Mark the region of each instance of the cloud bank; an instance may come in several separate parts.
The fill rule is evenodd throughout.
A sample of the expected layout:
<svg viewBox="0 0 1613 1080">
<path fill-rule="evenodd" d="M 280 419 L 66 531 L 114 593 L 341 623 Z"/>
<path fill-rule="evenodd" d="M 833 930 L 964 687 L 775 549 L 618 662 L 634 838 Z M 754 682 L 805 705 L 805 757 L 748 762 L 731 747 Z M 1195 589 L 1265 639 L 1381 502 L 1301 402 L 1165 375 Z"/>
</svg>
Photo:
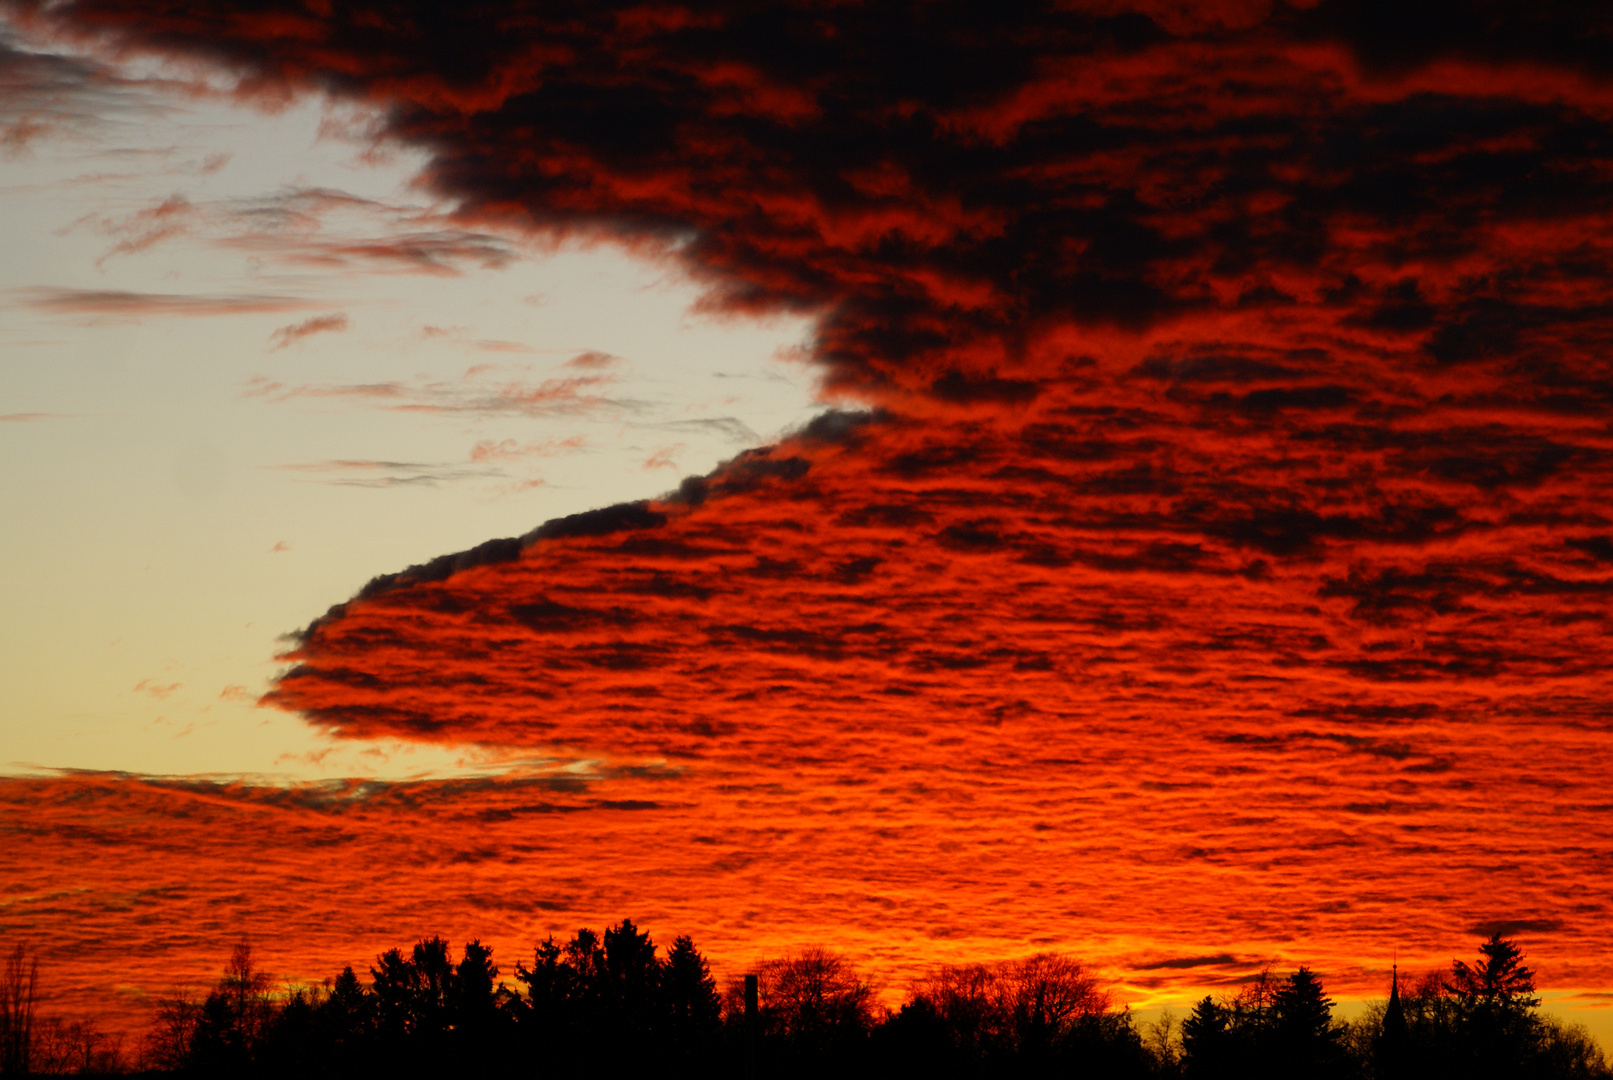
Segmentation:
<svg viewBox="0 0 1613 1080">
<path fill-rule="evenodd" d="M 609 238 L 682 265 L 707 284 L 711 310 L 814 312 L 827 394 L 851 408 L 651 502 L 601 509 L 380 579 L 306 629 L 270 699 L 339 734 L 573 749 L 622 763 L 675 762 L 694 810 L 643 809 L 660 851 L 693 861 L 708 837 L 763 821 L 792 854 L 746 878 L 778 940 L 823 937 L 878 907 L 909 939 L 852 946 L 911 964 L 1052 923 L 1066 944 L 1142 940 L 1158 980 L 1209 978 L 1173 959 L 1342 946 L 1357 973 L 1404 941 L 1502 923 L 1529 928 L 1551 982 L 1608 985 L 1609 804 L 1610 407 L 1613 403 L 1609 16 L 1574 5 L 1243 4 L 1185 14 L 1166 4 L 543 6 L 252 5 L 7 4 L 23 21 L 208 60 L 238 74 L 244 94 L 315 89 L 388 106 L 388 136 L 431 150 L 427 179 L 469 228 Z M 351 393 L 435 409 L 491 406 L 407 395 L 392 383 L 286 393 Z M 696 875 L 712 897 L 751 854 Z M 627 881 L 637 858 L 606 844 L 600 862 Z M 535 388 L 542 405 L 584 393 L 581 380 Z M 617 895 L 660 903 L 653 872 Z M 551 872 L 569 857 L 537 846 L 527 865 Z M 716 905 L 694 921 L 729 927 Z"/>
</svg>

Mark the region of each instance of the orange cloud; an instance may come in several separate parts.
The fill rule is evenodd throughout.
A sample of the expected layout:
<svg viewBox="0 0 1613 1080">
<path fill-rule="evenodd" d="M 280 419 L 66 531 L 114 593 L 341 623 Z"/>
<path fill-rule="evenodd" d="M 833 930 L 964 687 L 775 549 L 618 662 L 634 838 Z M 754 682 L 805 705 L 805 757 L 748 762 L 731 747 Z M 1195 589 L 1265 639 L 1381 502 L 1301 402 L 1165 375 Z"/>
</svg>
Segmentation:
<svg viewBox="0 0 1613 1080">
<path fill-rule="evenodd" d="M 655 501 L 600 509 L 379 578 L 305 630 L 269 700 L 336 734 L 525 748 L 610 768 L 564 800 L 535 781 L 276 792 L 74 778 L 21 795 L 44 865 L 97 840 L 78 815 L 131 814 L 106 846 L 128 854 L 116 881 L 41 870 L 38 894 L 162 895 L 150 908 L 225 934 L 216 910 L 299 928 L 335 963 L 419 932 L 516 938 L 622 914 L 687 931 L 735 961 L 827 937 L 900 976 L 932 963 L 1071 947 L 1141 994 L 1227 984 L 1269 957 L 1314 964 L 1342 991 L 1375 989 L 1394 949 L 1434 964 L 1481 926 L 1518 926 L 1551 986 L 1608 986 L 1609 628 L 1613 277 L 1608 18 L 1561 6 L 1481 3 L 1482 17 L 1408 26 L 1405 6 L 1341 0 L 1301 6 L 1230 3 L 1192 15 L 1169 3 L 947 8 L 884 20 L 855 5 L 796 14 L 743 4 L 704 17 L 579 5 L 532 14 L 455 8 L 451 38 L 358 7 L 319 17 L 288 1 L 243 20 L 227 0 L 153 13 L 123 0 L 14 8 L 246 71 L 266 94 L 317 86 L 387 106 L 387 136 L 428 150 L 426 178 L 473 227 L 606 239 L 682 264 L 706 284 L 712 311 L 816 314 L 811 353 L 841 411 Z M 256 387 L 265 397 L 319 396 L 416 411 L 536 416 L 599 403 L 596 376 L 541 383 Z M 197 837 L 166 800 L 191 800 L 218 838 L 273 820 L 259 874 L 275 882 L 324 844 L 318 889 L 221 896 L 163 872 L 152 851 Z"/>
<path fill-rule="evenodd" d="M 145 693 L 159 700 L 164 700 L 181 688 L 181 684 L 175 683 L 164 683 L 151 679 L 141 679 L 133 688 L 133 692 Z"/>
<path fill-rule="evenodd" d="M 554 439 L 531 441 L 523 443 L 513 439 L 493 440 L 481 440 L 474 444 L 469 454 L 471 462 L 507 461 L 518 460 L 529 457 L 547 457 L 562 453 L 573 452 L 583 448 L 585 441 L 582 436 L 573 436 L 563 439 Z"/>
<path fill-rule="evenodd" d="M 643 462 L 643 469 L 650 470 L 665 468 L 677 469 L 675 456 L 684 449 L 684 444 L 679 443 L 658 448 Z"/>
</svg>

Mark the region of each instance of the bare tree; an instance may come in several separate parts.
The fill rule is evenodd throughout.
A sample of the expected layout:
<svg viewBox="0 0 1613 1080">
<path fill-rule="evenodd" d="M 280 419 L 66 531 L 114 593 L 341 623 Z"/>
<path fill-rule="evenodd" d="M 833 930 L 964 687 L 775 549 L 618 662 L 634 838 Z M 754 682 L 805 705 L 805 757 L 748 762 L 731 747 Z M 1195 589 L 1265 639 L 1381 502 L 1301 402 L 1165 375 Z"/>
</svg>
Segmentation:
<svg viewBox="0 0 1613 1080">
<path fill-rule="evenodd" d="M 1071 958 L 1048 952 L 1002 965 L 998 985 L 1004 1014 L 1010 1016 L 1021 1038 L 1055 1037 L 1065 1032 L 1074 1021 L 1106 1012 L 1111 1000 L 1081 963 Z"/>
<path fill-rule="evenodd" d="M 1272 966 L 1268 963 L 1255 978 L 1245 985 L 1233 1001 L 1234 1008 L 1249 1017 L 1264 1019 L 1275 1002 L 1280 982 L 1272 973 Z"/>
<path fill-rule="evenodd" d="M 26 1075 L 31 1071 L 34 1016 L 38 990 L 38 955 L 30 955 L 22 943 L 18 943 L 7 958 L 0 979 L 0 1072 L 9 1075 Z"/>
<path fill-rule="evenodd" d="M 142 1043 L 140 1056 L 143 1068 L 165 1071 L 181 1071 L 190 1063 L 192 1044 L 201 1011 L 201 1003 L 184 990 L 176 989 L 169 994 L 158 999 L 158 1006 L 152 1027 L 147 1032 Z"/>
<path fill-rule="evenodd" d="M 759 965 L 759 995 L 764 1031 L 805 1044 L 825 1044 L 868 1031 L 873 1026 L 876 997 L 874 985 L 862 976 L 850 961 L 822 947 L 812 946 L 780 959 L 767 961 Z M 743 982 L 732 982 L 727 993 L 729 1014 L 743 1012 Z"/>
<path fill-rule="evenodd" d="M 33 1067 L 37 1075 L 98 1075 L 122 1072 L 124 1067 L 121 1036 L 105 1034 L 91 1019 L 67 1021 L 59 1017 L 43 1017 L 36 1024 Z"/>
<path fill-rule="evenodd" d="M 1158 1020 L 1147 1027 L 1144 1041 L 1144 1045 L 1164 1075 L 1179 1071 L 1182 1056 L 1181 1023 L 1171 1009 L 1165 1007 Z"/>
<path fill-rule="evenodd" d="M 254 1047 L 265 1030 L 273 1011 L 272 980 L 269 974 L 254 966 L 251 945 L 243 940 L 234 946 L 217 990 L 227 1003 L 236 1028 L 235 1034 L 241 1046 Z"/>
<path fill-rule="evenodd" d="M 913 988 L 915 997 L 924 999 L 944 1021 L 962 1053 L 973 1054 L 1051 1044 L 1082 1019 L 1099 1016 L 1108 1010 L 1112 1001 L 1081 963 L 1071 958 L 1047 953 L 991 965 L 940 967 Z"/>
<path fill-rule="evenodd" d="M 1000 1016 L 996 969 L 980 964 L 942 966 L 914 986 L 913 997 L 926 1001 L 941 1019 L 963 1053 L 970 1057 L 983 1053 L 994 1044 L 1010 1037 Z"/>
</svg>

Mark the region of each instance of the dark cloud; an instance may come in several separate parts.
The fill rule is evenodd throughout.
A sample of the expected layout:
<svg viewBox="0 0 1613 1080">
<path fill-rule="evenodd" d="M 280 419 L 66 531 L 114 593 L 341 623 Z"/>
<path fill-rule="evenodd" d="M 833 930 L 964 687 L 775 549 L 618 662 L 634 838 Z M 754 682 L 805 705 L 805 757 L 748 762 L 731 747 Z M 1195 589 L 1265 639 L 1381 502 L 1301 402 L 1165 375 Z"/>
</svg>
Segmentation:
<svg viewBox="0 0 1613 1080">
<path fill-rule="evenodd" d="M 1560 931 L 1563 927 L 1562 921 L 1553 919 L 1506 919 L 1480 922 L 1471 927 L 1471 932 L 1486 937 L 1497 935 L 1505 937 L 1515 937 L 1522 934 L 1548 934 Z"/>
<path fill-rule="evenodd" d="M 1244 966 L 1233 955 L 1226 953 L 1176 958 L 1138 965 L 1138 970 L 1180 970 L 1211 966 L 1219 967 L 1226 966 Z"/>
<path fill-rule="evenodd" d="M 112 67 L 85 56 L 70 56 L 39 48 L 19 35 L 15 28 L 0 21 L 0 155 L 25 157 L 39 139 L 58 138 L 74 139 L 118 121 L 147 117 L 172 109 L 154 91 L 162 86 L 120 75 Z"/>
<path fill-rule="evenodd" d="M 823 11 L 721 5 L 701 19 L 652 17 L 637 6 L 455 9 L 411 6 L 406 20 L 373 3 L 319 18 L 288 2 L 282 16 L 304 28 L 293 36 L 257 34 L 265 20 L 232 20 L 228 3 L 121 18 L 123 0 L 82 0 L 52 7 L 53 17 L 215 57 L 257 85 L 317 85 L 394 104 L 389 135 L 431 147 L 431 177 L 465 212 L 562 229 L 601 229 L 670 244 L 711 283 L 715 305 L 803 307 L 824 312 L 818 351 L 839 382 L 865 391 L 921 390 L 958 405 L 1023 403 L 1040 392 L 1047 346 L 1063 327 L 1156 327 L 1219 309 L 1247 314 L 1243 335 L 1268 336 L 1270 318 L 1332 297 L 1338 324 L 1395 339 L 1427 337 L 1428 354 L 1450 364 L 1484 349 L 1489 325 L 1526 337 L 1564 298 L 1524 294 L 1502 309 L 1484 308 L 1480 293 L 1550 261 L 1563 281 L 1584 276 L 1601 255 L 1490 241 L 1499 220 L 1536 229 L 1608 207 L 1606 184 L 1588 163 L 1608 153 L 1594 102 L 1496 94 L 1458 83 L 1445 92 L 1358 92 L 1352 60 L 1402 71 L 1449 57 L 1478 65 L 1541 59 L 1531 48 L 1588 13 L 1516 20 L 1502 8 L 1481 17 L 1428 18 L 1442 33 L 1392 36 L 1427 46 L 1391 63 L 1372 52 L 1384 38 L 1360 29 L 1408 19 L 1372 3 L 1326 4 L 1300 18 L 1279 8 L 1264 31 L 1198 40 L 1159 12 L 1021 4 L 956 6 L 922 15 L 859 6 Z M 1348 56 L 1283 49 L 1284 40 L 1343 42 Z M 1573 40 L 1591 42 L 1606 30 L 1594 18 Z M 1402 269 L 1413 259 L 1436 262 L 1421 276 Z"/>
<path fill-rule="evenodd" d="M 1521 6 L 1498 0 L 1407 0 L 1327 0 L 1293 16 L 1302 37 L 1331 38 L 1346 42 L 1364 67 L 1381 74 L 1402 74 L 1439 59 L 1467 60 L 1491 64 L 1533 63 L 1604 78 L 1613 76 L 1613 24 L 1601 8 L 1573 3 L 1546 3 Z"/>
</svg>

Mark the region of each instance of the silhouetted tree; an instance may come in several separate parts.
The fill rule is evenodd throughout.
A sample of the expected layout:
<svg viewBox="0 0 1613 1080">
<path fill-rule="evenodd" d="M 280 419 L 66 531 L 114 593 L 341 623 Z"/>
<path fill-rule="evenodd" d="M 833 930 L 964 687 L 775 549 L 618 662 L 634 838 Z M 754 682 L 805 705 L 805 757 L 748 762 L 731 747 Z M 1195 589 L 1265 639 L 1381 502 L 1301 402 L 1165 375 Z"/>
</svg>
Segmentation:
<svg viewBox="0 0 1613 1080">
<path fill-rule="evenodd" d="M 496 1009 L 496 993 L 499 970 L 492 960 L 492 950 L 477 940 L 473 940 L 464 946 L 462 959 L 455 969 L 450 998 L 452 1021 L 456 1027 L 474 1026 L 488 1022 Z"/>
<path fill-rule="evenodd" d="M 1108 997 L 1079 962 L 1056 954 L 1040 954 L 1003 966 L 997 980 L 1003 1011 L 1009 1020 L 1015 1044 L 1022 1058 L 1036 1059 L 1047 1056 L 1057 1042 L 1068 1035 L 1077 1022 L 1101 1015 L 1110 1006 Z"/>
<path fill-rule="evenodd" d="M 661 970 L 654 944 L 647 932 L 640 932 L 630 920 L 625 919 L 604 931 L 601 946 L 603 961 L 600 994 L 603 1028 L 600 1033 L 617 1050 L 619 1058 L 642 1062 L 648 1055 L 650 1037 L 657 1028 Z"/>
<path fill-rule="evenodd" d="M 254 965 L 250 944 L 242 941 L 234 947 L 219 983 L 203 1002 L 196 1018 L 187 1065 L 197 1072 L 212 1075 L 237 1075 L 248 1070 L 261 1038 L 272 1016 L 273 1005 L 269 992 L 271 983 L 268 975 Z"/>
<path fill-rule="evenodd" d="M 998 970 L 981 964 L 940 967 L 914 988 L 913 1001 L 926 1007 L 910 1024 L 928 1024 L 928 1014 L 932 1014 L 943 1024 L 950 1050 L 957 1059 L 967 1062 L 982 1061 L 1009 1051 L 1013 1046 L 1011 1025 L 1004 1014 L 1002 997 L 998 985 Z"/>
<path fill-rule="evenodd" d="M 271 977 L 254 965 L 250 943 L 244 941 L 236 944 L 233 948 L 217 991 L 227 1002 L 236 1027 L 236 1038 L 249 1046 L 256 1041 L 268 1020 L 271 1007 Z"/>
<path fill-rule="evenodd" d="M 290 1076 L 305 1077 L 324 1075 L 330 1067 L 331 1041 L 323 1023 L 322 1004 L 317 990 L 294 986 L 288 988 L 255 1047 L 253 1058 L 256 1072 L 273 1077 Z"/>
<path fill-rule="evenodd" d="M 252 1048 L 240 1039 L 240 1026 L 226 996 L 214 990 L 203 1002 L 198 1015 L 188 1062 L 190 1070 L 209 1076 L 240 1075 L 249 1070 Z"/>
<path fill-rule="evenodd" d="M 601 1023 L 604 956 L 596 933 L 584 927 L 564 946 L 557 944 L 552 936 L 535 948 L 533 966 L 516 965 L 516 979 L 527 986 L 525 1008 L 520 1020 L 527 1045 L 562 1069 L 576 1067 L 588 1061 L 589 1048 L 598 1040 Z"/>
<path fill-rule="evenodd" d="M 163 1000 L 141 1058 L 148 1066 L 197 1076 L 404 1079 L 535 1071 L 562 1076 L 922 1076 L 938 1078 L 1085 1076 L 1097 1080 L 1229 1080 L 1234 1077 L 1318 1080 L 1490 1080 L 1613 1080 L 1602 1051 L 1584 1030 L 1539 1015 L 1532 974 L 1515 943 L 1493 936 L 1480 947 L 1481 959 L 1404 989 L 1397 973 L 1390 999 L 1353 1024 L 1336 1024 L 1321 980 L 1304 965 L 1281 981 L 1265 970 L 1231 999 L 1203 998 L 1182 1024 L 1179 1043 L 1166 1019 L 1145 1033 L 1126 1009 L 1116 1010 L 1095 978 L 1073 958 L 1044 954 L 1005 963 L 937 968 L 894 1014 L 877 1006 L 872 983 L 844 958 L 820 947 L 758 965 L 762 1042 L 755 1060 L 743 1035 L 744 983 L 731 983 L 722 1012 L 707 963 L 688 937 L 679 937 L 663 959 L 648 934 L 626 919 L 599 934 L 583 929 L 563 945 L 549 937 L 515 973 L 525 996 L 504 988 L 490 948 L 472 939 L 454 964 L 447 941 L 434 937 L 377 956 L 367 989 L 350 967 L 320 988 L 289 987 L 275 996 L 244 945 L 234 951 L 219 983 L 201 1004 L 181 994 Z M 32 1066 L 55 1073 L 116 1067 L 116 1049 L 91 1023 L 35 1018 Z M 33 968 L 14 954 L 7 992 L 17 1001 L 17 971 L 31 981 Z M 1404 1042 L 1400 1066 L 1383 1049 Z"/>
<path fill-rule="evenodd" d="M 506 1049 L 514 1022 L 515 997 L 498 982 L 499 971 L 490 949 L 474 939 L 465 945 L 459 963 L 452 962 L 449 943 L 438 936 L 418 941 L 407 957 L 397 948 L 380 954 L 371 970 L 371 988 L 366 994 L 348 970 L 334 983 L 326 1008 L 327 1022 L 342 1029 L 339 1039 L 345 1046 L 367 1041 L 375 1045 L 377 1057 L 388 1060 L 393 1071 L 429 1073 L 451 1068 L 472 1069 L 491 1065 Z"/>
<path fill-rule="evenodd" d="M 83 1018 L 70 1020 L 54 1016 L 38 1017 L 35 1027 L 32 1068 L 36 1075 L 105 1075 L 124 1071 L 121 1036 L 103 1032 L 93 1019 Z"/>
<path fill-rule="evenodd" d="M 1583 1030 L 1541 1015 L 1537 1010 L 1532 973 L 1522 963 L 1522 951 L 1512 942 L 1493 936 L 1480 946 L 1480 959 L 1476 964 L 1454 963 L 1448 975 L 1430 974 L 1412 984 L 1396 978 L 1389 1003 L 1372 1007 L 1364 1021 L 1372 1035 L 1361 1058 L 1370 1063 L 1375 1080 L 1398 1080 L 1403 1077 L 1433 1080 L 1501 1080 L 1606 1080 L 1613 1077 L 1599 1047 Z M 1404 1040 L 1398 1053 L 1384 1049 Z M 1393 1020 L 1397 1010 L 1402 1022 Z"/>
<path fill-rule="evenodd" d="M 1112 1012 L 1109 997 L 1080 963 L 1066 956 L 1044 954 L 993 965 L 968 965 L 938 968 L 914 987 L 912 1000 L 883 1027 L 875 1045 L 888 1057 L 895 1045 L 914 1047 L 921 1038 L 941 1038 L 946 1057 L 945 1072 L 950 1075 L 1084 1071 L 1096 1075 L 1131 1076 L 1155 1073 L 1155 1055 L 1148 1050 L 1128 1011 Z M 1173 1072 L 1176 1064 L 1173 1050 L 1168 1066 Z"/>
<path fill-rule="evenodd" d="M 1181 1023 L 1171 1009 L 1165 1007 L 1159 1019 L 1148 1027 L 1144 1037 L 1144 1044 L 1155 1063 L 1155 1070 L 1161 1079 L 1180 1077 L 1181 1073 L 1182 1048 L 1181 1039 Z"/>
<path fill-rule="evenodd" d="M 812 946 L 780 959 L 766 961 L 757 966 L 761 1032 L 765 1059 L 773 1070 L 787 1066 L 804 1072 L 832 1068 L 857 1056 L 874 1024 L 875 990 L 850 961 L 822 947 Z M 743 1013 L 743 982 L 737 980 L 729 984 L 725 1012 L 731 1026 L 737 1028 Z"/>
<path fill-rule="evenodd" d="M 515 979 L 527 989 L 523 1000 L 512 996 L 499 1006 L 501 1014 L 511 1017 L 524 1045 L 538 1049 L 561 1069 L 632 1071 L 669 1068 L 674 1063 L 714 1055 L 721 1036 L 719 1000 L 705 960 L 688 937 L 679 937 L 663 961 L 649 935 L 625 919 L 598 935 L 584 927 L 562 946 L 552 936 L 535 948 L 531 965 L 517 964 Z"/>
<path fill-rule="evenodd" d="M 979 1055 L 960 1053 L 956 1036 L 947 1020 L 928 997 L 916 996 L 905 1003 L 871 1034 L 871 1072 L 876 1075 L 911 1075 L 932 1078 L 972 1076 L 979 1067 Z"/>
<path fill-rule="evenodd" d="M 1498 1009 L 1513 1012 L 1524 1012 L 1538 1005 L 1540 1000 L 1534 996 L 1534 972 L 1522 964 L 1522 950 L 1516 943 L 1495 933 L 1480 946 L 1481 958 L 1472 966 L 1461 960 L 1453 962 L 1451 975 L 1446 987 L 1460 1000 L 1466 1010 Z"/>
<path fill-rule="evenodd" d="M 1603 1051 L 1589 1031 L 1582 1024 L 1567 1024 L 1543 1016 L 1539 1021 L 1540 1040 L 1535 1063 L 1536 1075 L 1551 1080 L 1613 1080 L 1613 1072 Z"/>
<path fill-rule="evenodd" d="M 1336 1076 L 1344 1070 L 1338 1035 L 1332 1024 L 1332 999 L 1326 995 L 1319 979 L 1303 964 L 1278 987 L 1272 998 L 1272 1053 L 1277 1075 L 1305 1078 Z"/>
<path fill-rule="evenodd" d="M 185 991 L 176 989 L 167 995 L 158 998 L 157 1010 L 152 1025 L 142 1041 L 141 1058 L 146 1067 L 164 1071 L 180 1071 L 188 1068 L 196 1026 L 200 1019 L 201 1004 Z"/>
<path fill-rule="evenodd" d="M 376 1023 L 375 997 L 363 987 L 351 966 L 347 966 L 331 983 L 329 992 L 321 1006 L 324 1027 L 329 1033 L 333 1047 L 342 1058 L 355 1057 L 364 1047 L 373 1033 Z"/>
<path fill-rule="evenodd" d="M 1183 1074 L 1190 1080 L 1224 1080 L 1231 1077 L 1237 1064 L 1231 1010 L 1207 995 L 1197 1003 L 1182 1025 L 1183 1059 Z"/>
<path fill-rule="evenodd" d="M 0 974 L 0 1072 L 9 1075 L 25 1075 L 31 1071 L 35 1013 L 38 996 L 38 958 L 18 942 L 6 958 Z"/>
<path fill-rule="evenodd" d="M 673 1059 L 687 1063 L 714 1051 L 721 1029 L 720 999 L 707 963 L 689 936 L 678 936 L 668 953 L 660 977 L 660 1001 L 664 1019 L 664 1049 Z"/>
<path fill-rule="evenodd" d="M 1224 1078 L 1251 1076 L 1322 1078 L 1349 1074 L 1351 1060 L 1342 1039 L 1343 1031 L 1332 1023 L 1331 1000 L 1324 992 L 1319 978 L 1304 965 L 1284 980 L 1275 980 L 1267 967 L 1228 1003 L 1204 997 L 1183 1024 L 1183 1075 L 1190 1080 L 1220 1080 Z"/>
<path fill-rule="evenodd" d="M 1145 1046 L 1129 1008 L 1085 1014 L 1072 1021 L 1056 1043 L 1052 1057 L 1052 1075 L 1066 1076 L 1072 1073 L 1110 1078 L 1114 1080 L 1141 1080 L 1155 1076 L 1156 1062 Z"/>
<path fill-rule="evenodd" d="M 1534 996 L 1534 973 L 1522 963 L 1522 951 L 1513 941 L 1494 934 L 1479 946 L 1481 955 L 1475 964 L 1455 960 L 1444 989 L 1455 998 L 1458 1029 L 1470 1074 L 1483 1077 L 1522 1076 L 1539 1047 L 1541 1034 L 1535 1010 L 1540 1000 Z"/>
</svg>

